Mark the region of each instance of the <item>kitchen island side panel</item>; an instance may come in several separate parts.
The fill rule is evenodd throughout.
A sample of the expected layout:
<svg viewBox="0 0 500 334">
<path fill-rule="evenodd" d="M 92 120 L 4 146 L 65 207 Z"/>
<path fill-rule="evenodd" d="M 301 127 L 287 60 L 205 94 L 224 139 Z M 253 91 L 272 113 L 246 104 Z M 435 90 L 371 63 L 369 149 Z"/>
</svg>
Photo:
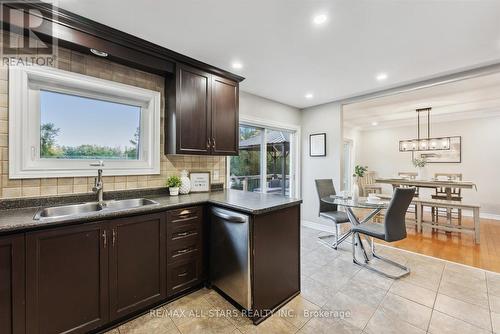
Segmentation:
<svg viewBox="0 0 500 334">
<path fill-rule="evenodd" d="M 300 292 L 300 205 L 290 207 L 253 217 L 252 237 L 253 255 L 253 311 L 262 312 L 274 309 Z"/>
</svg>

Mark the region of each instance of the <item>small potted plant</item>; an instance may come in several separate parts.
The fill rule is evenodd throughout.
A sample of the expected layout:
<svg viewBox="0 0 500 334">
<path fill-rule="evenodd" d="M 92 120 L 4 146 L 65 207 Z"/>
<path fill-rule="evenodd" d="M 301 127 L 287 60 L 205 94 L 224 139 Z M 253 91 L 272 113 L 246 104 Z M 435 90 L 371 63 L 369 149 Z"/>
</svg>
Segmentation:
<svg viewBox="0 0 500 334">
<path fill-rule="evenodd" d="M 414 167 L 418 168 L 417 169 L 418 175 L 418 179 L 422 180 L 426 178 L 425 167 L 427 163 L 426 159 L 424 158 L 416 158 L 412 160 Z"/>
<path fill-rule="evenodd" d="M 179 187 L 180 187 L 182 183 L 180 178 L 177 176 L 172 176 L 167 179 L 166 185 L 169 189 L 169 192 L 171 196 L 177 196 L 179 193 Z"/>
<path fill-rule="evenodd" d="M 358 200 L 360 192 L 359 185 L 359 178 L 365 177 L 364 176 L 365 172 L 369 171 L 367 166 L 356 165 L 354 170 L 353 177 L 354 179 L 352 188 L 353 200 Z"/>
</svg>

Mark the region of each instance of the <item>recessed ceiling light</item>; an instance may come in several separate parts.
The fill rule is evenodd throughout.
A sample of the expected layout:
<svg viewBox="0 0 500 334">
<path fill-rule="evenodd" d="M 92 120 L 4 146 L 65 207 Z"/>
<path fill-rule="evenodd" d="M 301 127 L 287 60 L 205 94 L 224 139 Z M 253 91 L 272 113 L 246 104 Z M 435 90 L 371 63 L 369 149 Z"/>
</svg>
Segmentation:
<svg viewBox="0 0 500 334">
<path fill-rule="evenodd" d="M 375 121 L 370 124 L 373 126 L 377 126 L 378 124 L 379 123 Z"/>
<path fill-rule="evenodd" d="M 93 54 L 98 56 L 101 57 L 107 57 L 108 55 L 108 53 L 92 48 L 90 50 Z"/>
<path fill-rule="evenodd" d="M 322 14 L 314 16 L 313 20 L 314 24 L 319 25 L 324 24 L 327 20 L 327 16 L 325 14 Z"/>
<path fill-rule="evenodd" d="M 231 64 L 231 65 L 233 69 L 241 69 L 243 68 L 243 64 L 240 62 L 236 61 Z"/>
<path fill-rule="evenodd" d="M 389 76 L 385 73 L 379 73 L 376 77 L 377 80 L 380 81 L 386 80 L 388 77 Z"/>
<path fill-rule="evenodd" d="M 307 93 L 305 96 L 306 99 L 311 99 L 315 96 L 311 93 Z"/>
</svg>

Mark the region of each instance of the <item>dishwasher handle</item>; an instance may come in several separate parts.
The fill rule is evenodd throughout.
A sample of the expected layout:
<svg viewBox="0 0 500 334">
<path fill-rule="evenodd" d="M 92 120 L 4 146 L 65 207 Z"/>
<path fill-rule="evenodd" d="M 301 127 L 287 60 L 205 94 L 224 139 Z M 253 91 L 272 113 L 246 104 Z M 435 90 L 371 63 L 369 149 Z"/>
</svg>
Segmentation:
<svg viewBox="0 0 500 334">
<path fill-rule="evenodd" d="M 230 211 L 220 209 L 213 207 L 211 210 L 212 215 L 225 220 L 229 222 L 238 223 L 247 223 L 248 221 L 248 216 L 237 214 L 239 213 L 234 213 Z"/>
</svg>

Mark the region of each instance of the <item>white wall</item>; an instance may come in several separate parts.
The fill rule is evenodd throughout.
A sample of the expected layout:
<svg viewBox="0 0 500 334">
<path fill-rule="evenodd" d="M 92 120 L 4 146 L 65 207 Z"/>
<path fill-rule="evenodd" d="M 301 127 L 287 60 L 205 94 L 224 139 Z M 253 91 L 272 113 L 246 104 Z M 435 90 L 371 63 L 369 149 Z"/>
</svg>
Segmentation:
<svg viewBox="0 0 500 334">
<path fill-rule="evenodd" d="M 432 136 L 462 136 L 462 163 L 451 163 L 427 164 L 426 169 L 428 176 L 432 176 L 436 172 L 462 173 L 464 180 L 472 181 L 477 184 L 477 191 L 467 189 L 461 190 L 465 201 L 481 204 L 481 214 L 489 214 L 500 215 L 500 174 L 499 170 L 500 162 L 500 118 L 485 118 L 441 123 L 434 123 L 431 128 Z M 415 126 L 364 131 L 360 132 L 357 159 L 357 163 L 368 166 L 370 170 L 376 171 L 380 176 L 394 176 L 400 171 L 416 171 L 411 162 L 411 153 L 398 152 L 398 143 L 399 139 L 410 139 L 415 137 Z M 424 195 L 431 195 L 431 190 L 423 190 Z M 391 192 L 391 186 L 385 186 L 384 191 Z"/>
<path fill-rule="evenodd" d="M 316 223 L 331 227 L 331 223 L 318 217 L 318 212 L 319 200 L 316 192 L 314 180 L 320 178 L 333 178 L 336 189 L 340 189 L 341 179 L 342 135 L 342 118 L 341 105 L 337 103 L 331 103 L 302 110 L 302 197 L 303 201 L 302 210 L 302 218 L 304 221 Z M 309 157 L 309 135 L 315 133 L 326 133 L 326 157 Z"/>
<path fill-rule="evenodd" d="M 301 114 L 299 109 L 248 93 L 241 91 L 239 98 L 239 105 L 240 117 L 241 119 L 250 118 L 255 118 L 261 120 L 281 123 L 287 125 L 301 126 Z"/>
</svg>

